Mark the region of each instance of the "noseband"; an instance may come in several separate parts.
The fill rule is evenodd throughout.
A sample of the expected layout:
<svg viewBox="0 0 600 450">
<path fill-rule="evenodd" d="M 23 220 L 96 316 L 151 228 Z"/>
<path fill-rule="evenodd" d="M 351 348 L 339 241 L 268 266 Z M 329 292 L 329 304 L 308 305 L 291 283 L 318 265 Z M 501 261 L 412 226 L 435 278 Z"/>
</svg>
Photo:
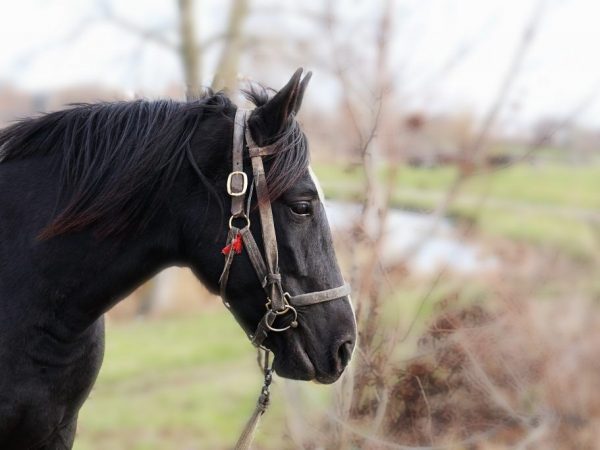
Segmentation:
<svg viewBox="0 0 600 450">
<path fill-rule="evenodd" d="M 279 272 L 278 251 L 272 210 L 263 162 L 263 157 L 274 154 L 277 148 L 276 143 L 260 148 L 252 138 L 247 122 L 250 111 L 238 108 L 234 120 L 232 171 L 227 178 L 227 191 L 231 198 L 231 213 L 227 243 L 223 251 L 226 256 L 223 271 L 219 280 L 220 293 L 226 307 L 230 308 L 226 293 L 230 270 L 235 254 L 239 254 L 244 246 L 260 283 L 266 294 L 266 311 L 253 334 L 249 334 L 252 344 L 257 347 L 261 347 L 269 332 L 281 332 L 298 326 L 298 315 L 296 307 L 313 305 L 341 298 L 350 294 L 350 288 L 347 283 L 335 288 L 296 295 L 291 295 L 283 289 L 281 276 Z M 256 190 L 264 247 L 264 258 L 251 232 L 249 215 L 251 201 L 254 189 Z M 244 136 L 252 164 L 253 180 L 249 182 L 243 166 L 244 148 Z M 273 325 L 278 316 L 288 316 L 292 319 L 287 326 L 277 328 Z M 241 229 L 235 226 L 234 222 L 242 223 Z M 248 192 L 247 205 L 245 202 Z"/>
</svg>

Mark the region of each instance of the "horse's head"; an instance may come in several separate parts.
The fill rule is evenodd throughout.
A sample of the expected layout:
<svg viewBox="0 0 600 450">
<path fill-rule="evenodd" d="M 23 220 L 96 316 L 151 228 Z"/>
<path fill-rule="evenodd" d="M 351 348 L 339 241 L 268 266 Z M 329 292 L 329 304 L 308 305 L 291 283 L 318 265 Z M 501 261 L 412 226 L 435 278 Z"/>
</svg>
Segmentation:
<svg viewBox="0 0 600 450">
<path fill-rule="evenodd" d="M 238 201 L 249 220 L 242 215 L 232 220 L 233 230 L 229 235 L 229 253 L 234 253 L 226 280 L 221 279 L 221 292 L 225 293 L 226 303 L 244 330 L 252 337 L 264 332 L 264 341 L 257 341 L 275 353 L 274 368 L 279 375 L 289 378 L 331 383 L 341 375 L 351 356 L 356 338 L 355 317 L 336 259 L 320 188 L 308 165 L 308 148 L 306 140 L 295 118 L 300 106 L 310 73 L 301 81 L 300 69 L 277 94 L 271 97 L 263 89 L 249 94 L 257 108 L 237 117 L 243 144 L 243 169 L 249 181 L 243 201 Z M 198 254 L 193 256 L 194 271 L 216 290 L 215 280 L 225 264 L 226 257 L 211 249 L 210 262 L 206 254 L 206 244 L 198 245 Z M 237 186 L 228 186 L 224 176 L 232 172 L 233 147 L 229 143 L 227 157 L 223 159 L 220 179 L 216 187 L 228 211 L 232 200 L 226 188 L 235 194 L 243 190 L 243 175 L 237 174 Z M 257 169 L 264 163 L 266 175 L 262 187 L 257 175 Z M 259 326 L 269 308 L 273 309 L 268 326 Z M 238 245 L 239 254 L 235 254 L 234 241 L 239 227 L 242 240 Z M 269 261 L 268 250 L 273 244 L 277 250 L 275 262 Z M 250 159 L 251 153 L 265 152 L 260 161 Z M 214 240 L 214 230 L 205 230 L 207 240 Z M 217 206 L 213 205 L 207 214 L 219 215 Z M 267 297 L 281 297 L 269 305 Z M 265 271 L 261 269 L 257 259 L 264 261 Z M 269 225 L 274 231 L 275 240 L 268 232 Z M 263 210 L 270 205 L 271 214 Z M 227 138 L 236 139 L 233 132 Z M 249 208 L 245 207 L 250 196 Z"/>
</svg>

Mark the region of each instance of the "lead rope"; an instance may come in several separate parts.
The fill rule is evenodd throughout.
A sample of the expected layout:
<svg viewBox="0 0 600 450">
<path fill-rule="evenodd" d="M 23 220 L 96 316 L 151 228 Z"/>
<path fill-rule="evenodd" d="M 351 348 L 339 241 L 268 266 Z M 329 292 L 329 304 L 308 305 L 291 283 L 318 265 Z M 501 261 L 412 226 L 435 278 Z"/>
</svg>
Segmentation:
<svg viewBox="0 0 600 450">
<path fill-rule="evenodd" d="M 261 417 L 266 411 L 269 405 L 270 395 L 270 387 L 272 380 L 272 363 L 269 356 L 270 354 L 269 350 L 263 348 L 259 348 L 257 357 L 260 367 L 261 353 L 263 351 L 262 364 L 261 370 L 262 369 L 264 376 L 264 382 L 254 411 L 242 432 L 233 450 L 248 450 L 251 445 Z"/>
</svg>

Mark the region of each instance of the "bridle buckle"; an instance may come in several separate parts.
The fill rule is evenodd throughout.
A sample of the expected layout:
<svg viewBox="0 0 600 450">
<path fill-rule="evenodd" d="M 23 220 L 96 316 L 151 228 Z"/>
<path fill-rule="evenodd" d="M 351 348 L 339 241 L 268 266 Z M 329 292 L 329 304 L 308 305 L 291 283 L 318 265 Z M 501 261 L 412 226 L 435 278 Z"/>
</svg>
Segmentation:
<svg viewBox="0 0 600 450">
<path fill-rule="evenodd" d="M 268 296 L 266 297 L 267 299 L 265 306 L 268 311 L 272 311 L 274 314 L 279 315 L 285 314 L 287 311 L 288 307 L 291 307 L 289 300 L 292 296 L 287 292 L 283 292 L 282 295 L 284 301 L 284 305 L 282 309 L 277 311 L 273 310 L 272 305 L 272 299 Z"/>
<path fill-rule="evenodd" d="M 245 195 L 248 185 L 248 178 L 246 173 L 242 171 L 234 171 L 229 174 L 227 181 L 227 192 L 230 196 L 235 197 L 239 197 Z M 232 187 L 232 183 L 235 176 L 242 176 L 242 186 L 241 190 L 236 192 Z"/>
</svg>

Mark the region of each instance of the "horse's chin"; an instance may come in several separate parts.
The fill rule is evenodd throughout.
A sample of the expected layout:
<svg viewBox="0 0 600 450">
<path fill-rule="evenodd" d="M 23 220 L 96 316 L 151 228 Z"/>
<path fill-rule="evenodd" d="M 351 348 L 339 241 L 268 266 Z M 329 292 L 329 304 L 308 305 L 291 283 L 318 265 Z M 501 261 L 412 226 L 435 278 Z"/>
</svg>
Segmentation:
<svg viewBox="0 0 600 450">
<path fill-rule="evenodd" d="M 284 351 L 275 352 L 275 357 L 273 367 L 276 373 L 281 377 L 295 380 L 308 381 L 316 380 L 316 371 L 313 363 L 304 349 L 294 340 L 293 344 L 285 347 Z"/>
<path fill-rule="evenodd" d="M 312 381 L 319 384 L 330 384 L 338 380 L 342 372 L 336 373 L 329 373 L 319 370 L 319 366 L 315 364 L 302 345 L 300 344 L 299 339 L 293 339 L 285 346 L 275 351 L 275 355 L 273 367 L 277 375 L 284 378 L 303 381 Z"/>
</svg>

